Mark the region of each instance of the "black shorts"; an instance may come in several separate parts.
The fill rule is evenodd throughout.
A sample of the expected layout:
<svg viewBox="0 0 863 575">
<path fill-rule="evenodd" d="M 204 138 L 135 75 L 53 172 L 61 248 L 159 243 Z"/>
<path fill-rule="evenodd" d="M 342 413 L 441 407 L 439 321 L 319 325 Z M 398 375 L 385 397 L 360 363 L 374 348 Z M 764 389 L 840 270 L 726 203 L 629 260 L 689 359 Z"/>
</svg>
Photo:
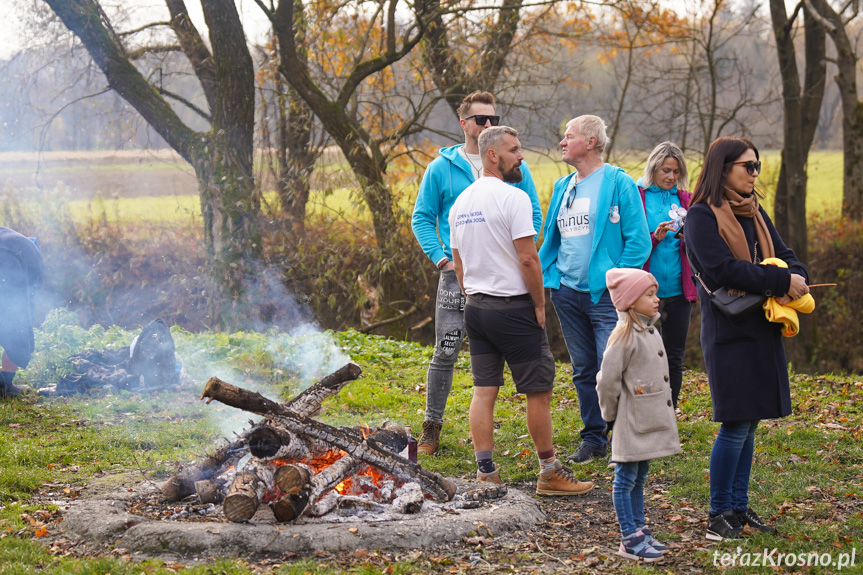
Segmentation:
<svg viewBox="0 0 863 575">
<path fill-rule="evenodd" d="M 504 383 L 503 376 L 504 361 L 509 366 L 518 393 L 546 392 L 553 389 L 555 366 L 545 330 L 537 323 L 533 303 L 528 295 L 504 298 L 478 294 L 468 295 L 465 310 L 465 322 L 469 340 L 472 373 L 475 386 L 501 387 Z"/>
</svg>

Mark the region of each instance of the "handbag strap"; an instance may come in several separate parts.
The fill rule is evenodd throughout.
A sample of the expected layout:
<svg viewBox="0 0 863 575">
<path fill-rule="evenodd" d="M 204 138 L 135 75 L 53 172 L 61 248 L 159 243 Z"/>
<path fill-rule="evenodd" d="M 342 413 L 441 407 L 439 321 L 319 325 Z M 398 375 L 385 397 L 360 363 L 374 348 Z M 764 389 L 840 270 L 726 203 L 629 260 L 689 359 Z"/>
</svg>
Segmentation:
<svg viewBox="0 0 863 575">
<path fill-rule="evenodd" d="M 708 295 L 708 296 L 713 297 L 713 293 L 707 286 L 701 277 L 701 273 L 697 266 L 694 263 L 690 253 L 688 245 L 685 250 L 686 256 L 689 263 L 691 269 L 695 272 L 692 277 L 698 281 Z"/>
</svg>

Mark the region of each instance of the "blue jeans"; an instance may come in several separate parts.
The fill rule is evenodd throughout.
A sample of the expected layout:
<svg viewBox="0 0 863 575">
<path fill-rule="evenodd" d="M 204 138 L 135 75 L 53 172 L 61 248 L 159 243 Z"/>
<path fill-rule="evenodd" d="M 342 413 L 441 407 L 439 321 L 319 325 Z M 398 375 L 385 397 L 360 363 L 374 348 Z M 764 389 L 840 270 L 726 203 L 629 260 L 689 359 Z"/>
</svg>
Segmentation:
<svg viewBox="0 0 863 575">
<path fill-rule="evenodd" d="M 710 514 L 718 514 L 728 510 L 745 510 L 748 506 L 748 490 L 754 450 L 754 437 L 759 421 L 726 422 L 722 423 L 712 449 L 710 461 Z"/>
<path fill-rule="evenodd" d="M 613 503 L 621 530 L 622 536 L 626 537 L 645 525 L 644 508 L 644 486 L 649 469 L 650 460 L 637 462 L 615 463 L 615 476 L 613 484 Z"/>
<path fill-rule="evenodd" d="M 607 289 L 596 304 L 592 302 L 590 293 L 580 292 L 561 284 L 559 290 L 551 289 L 551 299 L 560 322 L 562 331 L 571 360 L 573 373 L 572 379 L 577 391 L 581 416 L 584 426 L 580 433 L 583 442 L 594 447 L 604 447 L 607 441 L 604 436 L 605 422 L 601 415 L 596 388 L 596 375 L 600 368 L 607 341 L 617 322 L 618 317 Z"/>
</svg>

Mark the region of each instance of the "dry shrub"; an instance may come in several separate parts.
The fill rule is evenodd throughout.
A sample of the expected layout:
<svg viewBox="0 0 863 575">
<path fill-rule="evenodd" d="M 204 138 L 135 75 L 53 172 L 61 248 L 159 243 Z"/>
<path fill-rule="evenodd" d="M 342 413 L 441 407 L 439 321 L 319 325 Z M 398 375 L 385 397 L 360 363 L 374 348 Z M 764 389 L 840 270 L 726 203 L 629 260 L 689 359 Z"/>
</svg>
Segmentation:
<svg viewBox="0 0 863 575">
<path fill-rule="evenodd" d="M 394 244 L 398 248 L 388 253 L 379 247 L 368 224 L 321 217 L 310 218 L 305 225 L 305 234 L 299 240 L 284 230 L 272 230 L 264 238 L 264 253 L 267 264 L 283 268 L 285 287 L 311 309 L 320 326 L 330 329 L 341 330 L 349 327 L 360 328 L 368 323 L 406 310 L 416 303 L 420 309 L 403 320 L 376 332 L 427 341 L 434 334 L 425 329 L 409 330 L 410 326 L 433 314 L 437 275 L 417 244 L 406 222 Z M 401 295 L 396 300 L 382 288 L 384 270 L 394 271 L 400 280 Z"/>
<path fill-rule="evenodd" d="M 809 229 L 810 244 L 809 257 L 810 283 L 838 283 L 836 287 L 813 288 L 812 293 L 817 305 L 808 322 L 809 332 L 801 331 L 808 361 L 807 369 L 821 373 L 842 371 L 847 372 L 863 373 L 863 326 L 863 268 L 860 263 L 863 259 L 863 222 L 844 219 L 813 217 L 810 222 Z"/>
</svg>

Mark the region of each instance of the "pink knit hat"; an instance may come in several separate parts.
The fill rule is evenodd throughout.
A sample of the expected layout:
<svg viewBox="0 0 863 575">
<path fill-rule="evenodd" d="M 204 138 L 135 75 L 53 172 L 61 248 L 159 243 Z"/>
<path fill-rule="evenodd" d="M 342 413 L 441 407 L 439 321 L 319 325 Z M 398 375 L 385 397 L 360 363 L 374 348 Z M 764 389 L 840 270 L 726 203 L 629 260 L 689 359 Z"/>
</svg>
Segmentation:
<svg viewBox="0 0 863 575">
<path fill-rule="evenodd" d="M 642 296 L 647 289 L 653 285 L 658 286 L 657 281 L 653 275 L 641 269 L 627 268 L 612 268 L 606 272 L 606 282 L 613 304 L 618 311 L 625 311 L 632 307 L 638 298 Z"/>
</svg>

